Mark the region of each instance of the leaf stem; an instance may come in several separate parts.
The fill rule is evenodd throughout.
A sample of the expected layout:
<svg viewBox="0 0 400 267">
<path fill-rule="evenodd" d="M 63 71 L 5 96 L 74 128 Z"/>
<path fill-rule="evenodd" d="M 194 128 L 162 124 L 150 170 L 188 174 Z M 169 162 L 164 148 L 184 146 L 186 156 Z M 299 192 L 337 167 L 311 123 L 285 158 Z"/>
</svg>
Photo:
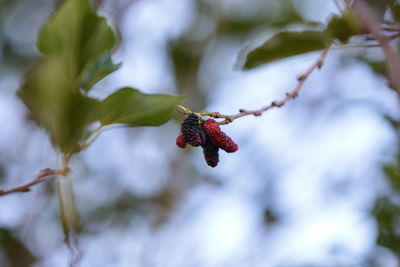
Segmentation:
<svg viewBox="0 0 400 267">
<path fill-rule="evenodd" d="M 103 129 L 103 125 L 101 125 L 95 129 L 84 141 L 82 145 L 80 145 L 79 150 L 80 151 L 84 150 L 85 149 L 89 146 L 98 138 L 101 133 L 101 132 Z"/>
</svg>

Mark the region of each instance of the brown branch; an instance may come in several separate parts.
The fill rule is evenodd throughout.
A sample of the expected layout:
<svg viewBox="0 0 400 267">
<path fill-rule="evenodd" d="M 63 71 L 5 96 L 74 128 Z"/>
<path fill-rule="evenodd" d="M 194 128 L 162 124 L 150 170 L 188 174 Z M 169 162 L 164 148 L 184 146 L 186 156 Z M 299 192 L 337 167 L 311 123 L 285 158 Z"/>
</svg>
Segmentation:
<svg viewBox="0 0 400 267">
<path fill-rule="evenodd" d="M 400 99 L 400 67 L 397 54 L 390 44 L 391 37 L 389 37 L 382 33 L 381 29 L 368 8 L 363 1 L 359 0 L 354 0 L 353 5 L 355 11 L 361 23 L 365 28 L 369 32 L 373 35 L 378 42 L 384 54 L 386 59 L 387 69 L 387 74 L 389 83 L 389 87 L 395 90 Z"/>
<path fill-rule="evenodd" d="M 238 118 L 249 115 L 260 116 L 266 111 L 275 107 L 280 107 L 286 104 L 288 101 L 297 97 L 301 88 L 311 73 L 316 69 L 321 68 L 324 62 L 332 43 L 330 43 L 323 51 L 318 58 L 307 70 L 300 74 L 297 78 L 297 84 L 293 90 L 286 93 L 286 96 L 282 99 L 273 101 L 268 105 L 256 110 L 239 109 L 239 113 L 231 115 L 224 115 L 217 112 L 211 112 L 195 113 L 199 118 L 200 120 L 204 121 L 200 116 L 208 116 L 216 118 L 222 118 L 226 119 L 218 124 L 228 124 Z M 193 112 L 189 109 L 179 105 L 177 105 L 177 111 L 182 114 L 187 115 Z"/>
<path fill-rule="evenodd" d="M 41 170 L 37 176 L 32 180 L 22 185 L 9 189 L 6 190 L 0 189 L 0 196 L 3 196 L 8 194 L 20 192 L 20 193 L 24 192 L 28 192 L 30 191 L 30 187 L 42 182 L 50 180 L 55 178 L 55 177 L 62 172 L 60 172 L 48 168 Z"/>
<path fill-rule="evenodd" d="M 300 90 L 307 79 L 314 70 L 321 68 L 324 62 L 330 48 L 332 44 L 329 44 L 323 51 L 318 58 L 307 70 L 300 74 L 297 78 L 297 83 L 295 87 L 292 91 L 286 93 L 286 96 L 282 99 L 273 101 L 268 105 L 256 110 L 239 109 L 239 113 L 232 115 L 227 115 L 219 114 L 218 112 L 214 112 L 216 118 L 225 118 L 225 120 L 219 124 L 227 124 L 233 121 L 238 118 L 249 115 L 261 116 L 263 112 L 276 107 L 280 107 L 286 104 L 290 100 L 296 98 L 298 95 Z"/>
</svg>

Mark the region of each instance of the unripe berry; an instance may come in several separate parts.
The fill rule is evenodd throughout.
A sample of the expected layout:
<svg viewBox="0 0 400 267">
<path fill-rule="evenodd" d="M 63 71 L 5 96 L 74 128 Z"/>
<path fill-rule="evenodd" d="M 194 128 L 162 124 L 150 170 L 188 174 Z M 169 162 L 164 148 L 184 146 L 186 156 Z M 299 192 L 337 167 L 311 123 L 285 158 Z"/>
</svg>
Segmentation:
<svg viewBox="0 0 400 267">
<path fill-rule="evenodd" d="M 229 153 L 230 153 L 234 152 L 238 150 L 238 145 L 228 136 L 221 130 L 218 124 L 215 120 L 211 119 L 208 119 L 204 124 L 204 130 L 206 134 L 210 137 L 210 139 L 214 145 L 224 150 Z"/>
<path fill-rule="evenodd" d="M 187 142 L 183 139 L 182 133 L 180 133 L 176 139 L 176 145 L 181 148 L 182 148 L 182 149 L 186 147 Z"/>
</svg>

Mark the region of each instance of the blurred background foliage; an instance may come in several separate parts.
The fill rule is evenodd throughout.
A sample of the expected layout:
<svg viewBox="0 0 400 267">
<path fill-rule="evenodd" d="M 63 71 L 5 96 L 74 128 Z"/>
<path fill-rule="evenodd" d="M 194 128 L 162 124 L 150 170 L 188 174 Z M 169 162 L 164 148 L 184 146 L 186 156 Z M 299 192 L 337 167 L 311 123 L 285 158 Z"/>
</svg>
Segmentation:
<svg viewBox="0 0 400 267">
<path fill-rule="evenodd" d="M 385 85 L 383 56 L 379 49 L 356 46 L 347 49 L 338 44 L 321 72 L 313 74 L 298 98 L 282 109 L 274 110 L 260 118 L 243 118 L 226 127 L 241 148 L 234 156 L 222 154 L 218 169 L 209 169 L 202 160 L 201 152 L 195 149 L 179 150 L 174 143 L 183 117 L 177 113 L 174 120 L 159 128 L 120 129 L 104 133 L 89 150 L 74 158 L 72 165 L 77 206 L 81 217 L 80 245 L 84 256 L 82 266 L 398 266 L 400 254 L 400 168 L 399 157 L 400 121 L 396 95 Z M 204 0 L 167 1 L 157 0 L 96 0 L 92 3 L 114 28 L 119 42 L 113 61 L 123 63 L 121 69 L 95 87 L 92 97 L 103 97 L 120 85 L 128 84 L 149 93 L 172 93 L 186 95 L 183 105 L 197 111 L 205 110 L 232 113 L 243 107 L 254 108 L 280 97 L 294 85 L 296 76 L 317 58 L 318 54 L 308 54 L 243 73 L 232 68 L 242 48 L 258 45 L 269 36 L 283 30 L 323 30 L 333 15 L 340 14 L 333 1 Z M 61 1 L 49 0 L 0 0 L 0 176 L 1 186 L 7 187 L 27 180 L 42 168 L 55 166 L 55 154 L 43 130 L 36 126 L 15 94 L 27 70 L 40 60 L 41 56 L 35 47 L 38 30 Z M 38 186 L 30 193 L 0 198 L 0 266 L 66 266 L 68 252 L 64 245 L 54 185 L 50 182 Z M 398 1 L 368 1 L 374 8 L 377 17 L 398 28 Z M 360 44 L 364 39 L 355 36 L 350 43 Z M 326 212 L 338 215 L 332 219 Z"/>
</svg>

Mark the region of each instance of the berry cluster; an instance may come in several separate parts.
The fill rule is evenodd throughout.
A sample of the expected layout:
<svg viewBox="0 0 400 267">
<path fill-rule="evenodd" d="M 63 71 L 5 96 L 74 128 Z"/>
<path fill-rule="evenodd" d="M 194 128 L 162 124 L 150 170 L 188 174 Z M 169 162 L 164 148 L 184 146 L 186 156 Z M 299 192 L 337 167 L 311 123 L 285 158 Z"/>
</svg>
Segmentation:
<svg viewBox="0 0 400 267">
<path fill-rule="evenodd" d="M 204 157 L 208 165 L 212 167 L 216 167 L 219 161 L 219 156 L 218 152 L 220 148 L 229 153 L 234 152 L 238 150 L 238 145 L 228 136 L 221 130 L 217 122 L 213 119 L 209 119 L 203 124 L 199 124 L 199 119 L 194 113 L 190 113 L 185 119 L 181 126 L 181 132 L 178 136 L 176 140 L 177 147 L 184 148 L 189 144 L 195 147 L 202 146 L 203 150 Z"/>
</svg>

